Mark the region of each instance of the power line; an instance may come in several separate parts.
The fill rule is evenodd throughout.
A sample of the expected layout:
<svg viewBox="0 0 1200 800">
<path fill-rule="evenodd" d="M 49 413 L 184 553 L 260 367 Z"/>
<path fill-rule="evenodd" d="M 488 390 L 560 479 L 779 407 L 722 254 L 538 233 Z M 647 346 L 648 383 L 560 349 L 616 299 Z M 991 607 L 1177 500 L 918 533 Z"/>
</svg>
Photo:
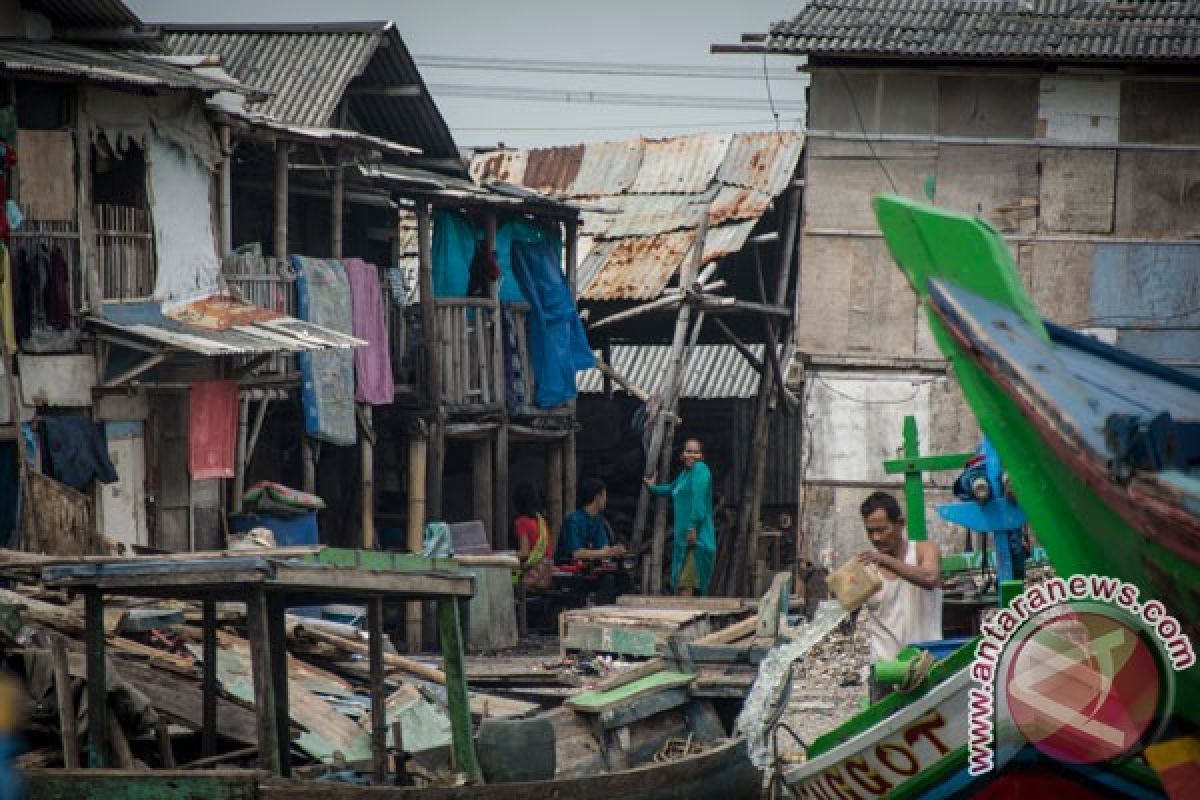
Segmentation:
<svg viewBox="0 0 1200 800">
<path fill-rule="evenodd" d="M 717 127 L 735 127 L 755 125 L 770 125 L 777 121 L 777 119 L 760 119 L 716 122 L 662 123 L 629 124 L 623 125 L 539 126 L 524 127 L 518 126 L 453 127 L 454 131 L 471 132 L 489 131 L 518 132 L 590 131 L 597 130 L 635 130 L 673 128 L 688 128 L 703 129 Z"/>
<path fill-rule="evenodd" d="M 740 110 L 761 110 L 762 101 L 752 98 L 729 96 L 670 95 L 561 89 L 546 89 L 504 86 L 460 84 L 429 84 L 428 89 L 434 96 L 514 100 L 579 104 L 674 107 Z M 776 111 L 804 111 L 803 103 L 776 103 Z"/>
<path fill-rule="evenodd" d="M 596 61 L 568 61 L 425 55 L 416 55 L 416 62 L 423 68 L 586 75 L 597 75 L 752 80 L 760 78 L 762 74 L 755 68 L 720 67 L 683 64 L 656 64 Z M 773 80 L 794 81 L 807 80 L 807 76 L 793 71 L 780 71 L 771 74 Z"/>
</svg>

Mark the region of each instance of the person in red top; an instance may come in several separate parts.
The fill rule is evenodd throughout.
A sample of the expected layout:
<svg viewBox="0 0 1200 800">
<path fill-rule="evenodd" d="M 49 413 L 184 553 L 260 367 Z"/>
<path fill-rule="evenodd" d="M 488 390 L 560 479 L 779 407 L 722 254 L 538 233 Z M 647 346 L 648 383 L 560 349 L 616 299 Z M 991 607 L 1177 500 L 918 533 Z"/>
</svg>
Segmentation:
<svg viewBox="0 0 1200 800">
<path fill-rule="evenodd" d="M 522 567 L 522 578 L 527 588 L 546 588 L 551 579 L 555 542 L 543 514 L 544 504 L 538 490 L 529 483 L 520 483 L 514 491 L 513 504 L 517 514 L 513 521 L 513 531 Z"/>
</svg>

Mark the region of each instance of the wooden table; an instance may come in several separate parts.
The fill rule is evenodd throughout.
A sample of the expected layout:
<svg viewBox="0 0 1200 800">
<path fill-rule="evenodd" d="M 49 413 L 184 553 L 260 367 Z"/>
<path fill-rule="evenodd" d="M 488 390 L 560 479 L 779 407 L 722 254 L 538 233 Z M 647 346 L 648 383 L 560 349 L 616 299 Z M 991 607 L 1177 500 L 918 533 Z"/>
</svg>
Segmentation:
<svg viewBox="0 0 1200 800">
<path fill-rule="evenodd" d="M 472 776 L 479 777 L 472 739 L 463 651 L 462 618 L 475 587 L 471 575 L 438 569 L 435 561 L 425 561 L 429 569 L 388 570 L 298 562 L 251 554 L 218 559 L 140 558 L 124 561 L 47 566 L 41 572 L 45 585 L 82 591 L 85 597 L 88 701 L 88 767 L 108 767 L 104 608 L 105 594 L 200 601 L 203 609 L 203 742 L 206 755 L 216 754 L 216 602 L 245 602 L 257 714 L 260 762 L 264 770 L 286 777 L 291 773 L 285 612 L 288 607 L 351 602 L 367 605 L 368 615 L 373 767 L 376 784 L 384 782 L 387 769 L 382 620 L 385 602 L 436 599 L 456 768 Z"/>
</svg>

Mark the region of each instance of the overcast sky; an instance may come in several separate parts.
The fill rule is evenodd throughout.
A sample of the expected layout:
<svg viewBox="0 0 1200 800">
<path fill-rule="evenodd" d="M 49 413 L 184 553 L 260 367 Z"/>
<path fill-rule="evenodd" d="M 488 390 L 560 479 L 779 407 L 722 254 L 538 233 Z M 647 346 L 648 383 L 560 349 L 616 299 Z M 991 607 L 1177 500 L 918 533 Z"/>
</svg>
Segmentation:
<svg viewBox="0 0 1200 800">
<path fill-rule="evenodd" d="M 743 32 L 763 32 L 773 22 L 796 14 L 799 0 L 604 0 L 584 3 L 577 0 L 391 0 L 125 0 L 147 22 L 296 22 L 393 19 L 413 55 L 471 59 L 471 69 L 421 66 L 427 84 L 477 88 L 481 86 L 574 92 L 572 103 L 448 95 L 435 90 L 435 96 L 460 146 L 504 144 L 530 146 L 712 131 L 775 129 L 762 56 L 709 54 L 712 43 L 736 43 Z M 768 58 L 769 86 L 781 129 L 794 130 L 801 126 L 804 82 L 796 79 L 794 58 Z M 733 78 L 594 74 L 608 64 L 669 65 L 754 73 L 750 78 Z M 587 62 L 589 74 L 496 70 L 496 58 L 506 63 L 536 60 Z M 598 104 L 581 100 L 580 92 L 648 94 L 641 106 Z M 670 105 L 692 98 L 717 98 L 698 108 Z M 731 98 L 746 104 L 746 108 L 713 108 Z"/>
</svg>

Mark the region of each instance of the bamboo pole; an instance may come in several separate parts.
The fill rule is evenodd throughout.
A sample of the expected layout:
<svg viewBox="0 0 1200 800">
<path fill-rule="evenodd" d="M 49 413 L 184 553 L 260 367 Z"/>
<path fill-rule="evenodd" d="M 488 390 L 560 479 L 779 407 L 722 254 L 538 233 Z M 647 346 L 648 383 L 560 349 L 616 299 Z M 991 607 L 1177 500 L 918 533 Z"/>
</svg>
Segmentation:
<svg viewBox="0 0 1200 800">
<path fill-rule="evenodd" d="M 489 298 L 492 302 L 492 331 L 491 350 L 493 390 L 493 401 L 502 409 L 496 429 L 493 449 L 493 511 L 492 516 L 494 528 L 493 549 L 506 550 L 511 548 L 509 524 L 509 419 L 513 409 L 508 408 L 504 355 L 505 348 L 503 324 L 503 311 L 499 298 L 499 282 L 491 282 L 489 286 Z M 496 248 L 497 219 L 494 213 L 489 212 L 485 218 L 485 248 L 494 252 Z"/>
<path fill-rule="evenodd" d="M 407 535 L 406 535 L 407 547 L 410 553 L 419 554 L 423 549 L 423 536 L 426 517 L 427 441 L 425 432 L 422 428 L 409 437 L 408 448 Z M 406 604 L 405 621 L 405 635 L 409 652 L 419 652 L 421 648 L 421 638 L 422 622 L 421 603 L 413 601 Z"/>
<path fill-rule="evenodd" d="M 728 590 L 733 594 L 740 594 L 745 586 L 747 564 L 753 564 L 757 542 L 750 540 L 757 528 L 765 471 L 772 402 L 776 385 L 775 371 L 778 360 L 767 358 L 760 382 L 746 475 L 744 476 L 728 584 Z M 791 189 L 786 205 L 786 217 L 780 222 L 784 229 L 775 290 L 775 304 L 782 304 L 786 299 L 796 241 L 798 222 L 801 210 L 799 189 Z M 767 334 L 765 346 L 769 351 L 777 346 L 775 327 L 769 319 L 764 319 L 764 329 Z M 785 342 L 790 340 L 785 334 Z"/>
<path fill-rule="evenodd" d="M 573 398 L 569 403 L 568 433 L 564 445 L 562 474 L 561 476 L 564 510 L 568 513 L 574 509 L 576 503 L 577 469 L 576 434 L 577 402 Z M 573 306 L 577 309 L 578 220 L 570 219 L 565 222 L 565 265 L 567 284 Z"/>
<path fill-rule="evenodd" d="M 277 141 L 275 147 L 274 211 L 273 240 L 273 249 L 275 257 L 282 260 L 287 258 L 288 244 L 288 211 L 289 205 L 288 188 L 289 176 L 288 172 L 289 144 L 283 141 Z"/>
<path fill-rule="evenodd" d="M 692 308 L 690 303 L 685 302 L 680 306 L 672 343 L 671 358 L 664 384 L 664 393 L 662 405 L 655 420 L 644 469 L 644 477 L 648 478 L 657 472 L 657 463 L 662 449 L 667 419 L 675 413 L 681 384 L 683 352 L 691 318 Z M 708 226 L 708 213 L 702 216 L 692 256 L 685 261 L 680 278 L 680 286 L 684 288 L 690 287 L 697 272 L 702 259 Z M 643 484 L 640 491 L 636 511 L 632 541 L 632 551 L 640 551 L 644 539 L 648 516 L 650 495 Z M 650 577 L 655 569 L 661 570 L 661 563 L 653 564 L 652 560 L 643 560 L 642 586 L 644 593 L 650 584 Z"/>
<path fill-rule="evenodd" d="M 340 150 L 335 153 L 335 162 L 331 200 L 331 246 L 330 250 L 332 258 L 338 259 L 342 258 L 343 242 L 343 224 L 345 175 L 341 165 L 342 157 Z"/>
<path fill-rule="evenodd" d="M 545 449 L 545 477 L 547 522 L 551 531 L 559 531 L 564 517 L 564 498 L 563 494 L 564 482 L 563 478 L 564 442 L 560 440 L 546 442 Z"/>
<path fill-rule="evenodd" d="M 223 259 L 232 253 L 232 219 L 231 206 L 232 184 L 232 160 L 233 150 L 231 142 L 230 128 L 226 125 L 222 125 L 218 129 L 222 160 L 219 175 L 219 202 L 220 254 Z"/>
<path fill-rule="evenodd" d="M 418 273 L 423 325 L 423 345 L 426 363 L 426 398 L 434 416 L 429 433 L 425 493 L 427 515 L 436 520 L 442 516 L 442 486 L 445 451 L 444 421 L 445 413 L 442 386 L 442 359 L 440 329 L 433 284 L 431 208 L 428 203 L 421 201 L 416 206 L 419 263 Z"/>
</svg>

